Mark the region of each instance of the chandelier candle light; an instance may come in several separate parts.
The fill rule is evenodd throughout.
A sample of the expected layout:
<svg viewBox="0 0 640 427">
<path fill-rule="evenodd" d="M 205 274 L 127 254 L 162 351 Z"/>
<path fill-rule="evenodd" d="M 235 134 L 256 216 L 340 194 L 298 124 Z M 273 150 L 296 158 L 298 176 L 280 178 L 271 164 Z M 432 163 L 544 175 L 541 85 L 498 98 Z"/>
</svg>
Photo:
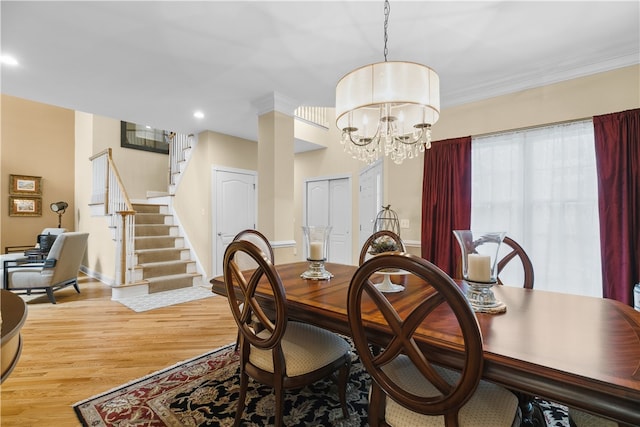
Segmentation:
<svg viewBox="0 0 640 427">
<path fill-rule="evenodd" d="M 302 226 L 305 247 L 309 264 L 308 270 L 301 274 L 301 278 L 315 280 L 328 280 L 334 275 L 327 271 L 324 265 L 327 258 L 328 239 L 332 226 Z"/>
<path fill-rule="evenodd" d="M 388 156 L 397 164 L 401 164 L 405 158 L 415 158 L 421 152 L 431 147 L 431 126 L 439 119 L 440 105 L 439 78 L 437 73 L 427 66 L 412 62 L 398 61 L 387 61 L 387 31 L 390 8 L 388 0 L 384 4 L 384 62 L 365 65 L 345 75 L 338 83 L 336 89 L 336 125 L 342 132 L 341 142 L 344 146 L 344 150 L 354 158 L 370 164 L 377 160 L 381 154 Z"/>
<path fill-rule="evenodd" d="M 462 257 L 462 276 L 469 286 L 467 290 L 467 297 L 471 306 L 476 312 L 499 313 L 506 311 L 506 305 L 495 298 L 491 288 L 497 281 L 497 259 L 500 246 L 506 234 L 505 232 L 474 232 L 470 230 L 454 230 L 453 232 L 460 246 Z"/>
</svg>

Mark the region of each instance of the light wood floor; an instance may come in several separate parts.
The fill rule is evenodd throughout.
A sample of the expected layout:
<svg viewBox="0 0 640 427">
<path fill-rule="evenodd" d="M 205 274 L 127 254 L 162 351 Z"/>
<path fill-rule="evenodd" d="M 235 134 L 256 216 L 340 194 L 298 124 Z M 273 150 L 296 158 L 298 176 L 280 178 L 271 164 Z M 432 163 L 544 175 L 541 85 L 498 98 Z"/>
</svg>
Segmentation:
<svg viewBox="0 0 640 427">
<path fill-rule="evenodd" d="M 56 292 L 57 305 L 51 305 L 45 294 L 28 303 L 28 316 L 22 331 L 23 351 L 15 370 L 1 386 L 1 405 L 0 426 L 5 427 L 15 426 L 62 427 L 80 425 L 72 408 L 74 403 L 187 359 L 191 358 L 235 341 L 237 329 L 225 297 L 217 296 L 141 313 L 137 313 L 112 300 L 109 286 L 83 276 L 80 280 L 80 295 L 72 287 Z"/>
</svg>

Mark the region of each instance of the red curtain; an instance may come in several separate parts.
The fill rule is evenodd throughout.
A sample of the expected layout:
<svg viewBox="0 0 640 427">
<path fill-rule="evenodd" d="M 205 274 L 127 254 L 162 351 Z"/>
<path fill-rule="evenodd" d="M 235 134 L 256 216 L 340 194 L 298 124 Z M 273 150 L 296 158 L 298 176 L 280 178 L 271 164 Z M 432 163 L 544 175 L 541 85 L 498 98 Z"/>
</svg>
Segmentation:
<svg viewBox="0 0 640 427">
<path fill-rule="evenodd" d="M 434 142 L 431 149 L 425 152 L 423 180 L 421 253 L 422 257 L 432 262 L 452 277 L 458 277 L 458 269 L 456 261 L 459 251 L 458 245 L 452 232 L 456 229 L 469 229 L 471 218 L 471 137 L 464 137 Z"/>
<path fill-rule="evenodd" d="M 593 117 L 597 167 L 603 285 L 603 296 L 633 305 L 633 286 L 640 281 L 640 109 Z"/>
</svg>

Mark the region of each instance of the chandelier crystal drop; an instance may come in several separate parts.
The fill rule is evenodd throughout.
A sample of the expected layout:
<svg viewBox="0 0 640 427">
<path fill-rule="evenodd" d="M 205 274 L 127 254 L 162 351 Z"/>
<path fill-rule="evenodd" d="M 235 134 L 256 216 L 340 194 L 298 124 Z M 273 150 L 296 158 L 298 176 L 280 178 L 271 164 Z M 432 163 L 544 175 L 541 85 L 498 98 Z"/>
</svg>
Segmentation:
<svg viewBox="0 0 640 427">
<path fill-rule="evenodd" d="M 436 72 L 427 66 L 412 62 L 398 61 L 387 61 L 387 27 L 390 8 L 387 0 L 385 4 L 384 47 L 384 62 L 370 64 L 359 68 L 345 75 L 338 83 L 336 89 L 336 125 L 342 132 L 341 142 L 345 151 L 351 154 L 353 158 L 363 161 L 369 164 L 379 159 L 381 155 L 388 156 L 397 164 L 401 164 L 406 158 L 412 159 L 431 147 L 431 127 L 439 118 L 440 107 L 439 78 Z"/>
</svg>

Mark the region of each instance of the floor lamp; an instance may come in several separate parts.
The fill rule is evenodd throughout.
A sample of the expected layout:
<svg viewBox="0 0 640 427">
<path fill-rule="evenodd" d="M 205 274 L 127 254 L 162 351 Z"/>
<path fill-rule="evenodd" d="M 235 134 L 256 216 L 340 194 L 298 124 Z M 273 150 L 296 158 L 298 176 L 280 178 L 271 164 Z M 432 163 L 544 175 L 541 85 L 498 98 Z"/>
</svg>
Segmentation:
<svg viewBox="0 0 640 427">
<path fill-rule="evenodd" d="M 58 201 L 60 202 L 51 203 L 50 208 L 53 212 L 58 214 L 58 228 L 61 228 L 61 222 L 62 216 L 65 212 L 67 207 L 68 207 L 68 203 L 63 201 Z"/>
</svg>

